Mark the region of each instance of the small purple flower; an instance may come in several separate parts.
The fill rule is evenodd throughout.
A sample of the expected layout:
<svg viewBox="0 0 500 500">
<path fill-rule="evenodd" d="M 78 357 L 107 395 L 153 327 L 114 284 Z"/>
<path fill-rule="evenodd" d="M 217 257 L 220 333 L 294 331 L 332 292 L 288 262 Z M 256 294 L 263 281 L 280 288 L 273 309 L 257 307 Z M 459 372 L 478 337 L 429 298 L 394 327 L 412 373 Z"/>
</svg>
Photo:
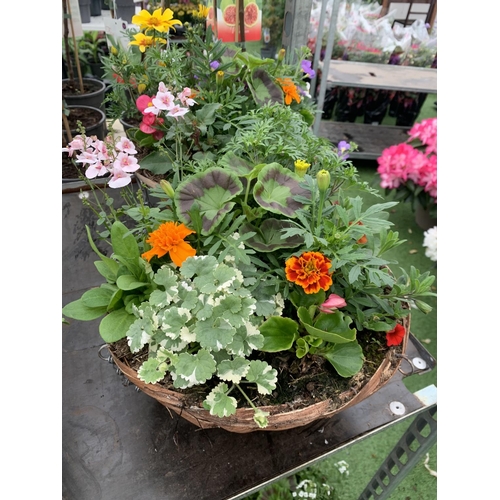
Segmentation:
<svg viewBox="0 0 500 500">
<path fill-rule="evenodd" d="M 217 60 L 213 60 L 215 61 L 210 62 L 210 68 L 215 71 L 216 70 L 219 68 L 220 64 Z"/>
<path fill-rule="evenodd" d="M 306 73 L 310 78 L 314 78 L 316 74 L 316 73 L 311 67 L 311 61 L 309 60 L 302 60 L 301 63 L 301 67 L 304 73 Z"/>
<path fill-rule="evenodd" d="M 337 148 L 340 160 L 346 160 L 349 158 L 349 154 L 347 152 L 350 148 L 350 144 L 345 141 L 340 141 L 338 144 Z"/>
</svg>

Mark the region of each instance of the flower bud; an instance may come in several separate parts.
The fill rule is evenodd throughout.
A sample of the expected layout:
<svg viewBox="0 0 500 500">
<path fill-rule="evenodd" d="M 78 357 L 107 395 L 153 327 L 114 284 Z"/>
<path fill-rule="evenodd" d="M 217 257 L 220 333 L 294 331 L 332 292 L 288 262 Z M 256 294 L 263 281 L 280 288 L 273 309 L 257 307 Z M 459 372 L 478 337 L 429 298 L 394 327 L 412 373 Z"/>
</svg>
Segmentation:
<svg viewBox="0 0 500 500">
<path fill-rule="evenodd" d="M 303 160 L 296 160 L 294 164 L 295 168 L 295 173 L 301 177 L 303 178 L 304 177 L 307 170 L 309 168 L 311 164 Z"/>
<path fill-rule="evenodd" d="M 279 62 L 283 61 L 286 52 L 284 48 L 282 48 L 278 53 L 277 59 Z"/>
<path fill-rule="evenodd" d="M 160 181 L 160 186 L 165 193 L 166 194 L 172 199 L 174 198 L 175 192 L 173 188 L 169 182 L 163 179 L 161 180 Z"/>
<path fill-rule="evenodd" d="M 318 188 L 321 192 L 325 192 L 328 188 L 330 184 L 330 174 L 327 170 L 323 169 L 318 172 L 316 177 L 317 181 Z"/>
<path fill-rule="evenodd" d="M 267 417 L 269 414 L 269 412 L 265 412 L 259 408 L 255 408 L 254 411 L 254 415 L 253 419 L 257 424 L 260 428 L 266 428 L 268 425 L 268 421 Z"/>
<path fill-rule="evenodd" d="M 224 77 L 224 72 L 220 70 L 216 72 L 216 84 L 218 85 L 222 84 Z"/>
<path fill-rule="evenodd" d="M 335 294 L 330 294 L 327 300 L 319 306 L 319 310 L 324 313 L 334 313 L 338 308 L 343 307 L 347 305 L 345 300 L 341 297 Z"/>
</svg>

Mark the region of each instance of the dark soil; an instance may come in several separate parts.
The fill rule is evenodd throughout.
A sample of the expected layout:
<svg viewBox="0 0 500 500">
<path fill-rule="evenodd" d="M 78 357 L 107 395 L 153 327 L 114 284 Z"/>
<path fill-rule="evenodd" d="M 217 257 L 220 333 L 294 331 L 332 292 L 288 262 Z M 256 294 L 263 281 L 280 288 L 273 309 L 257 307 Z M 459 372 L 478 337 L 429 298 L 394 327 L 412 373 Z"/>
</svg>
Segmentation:
<svg viewBox="0 0 500 500">
<path fill-rule="evenodd" d="M 62 91 L 63 99 L 65 95 L 66 96 L 77 96 L 91 93 L 96 91 L 100 89 L 100 86 L 92 82 L 84 81 L 83 86 L 84 91 L 82 93 L 81 91 L 79 82 L 78 78 L 74 80 L 62 81 Z"/>
<path fill-rule="evenodd" d="M 328 361 L 321 357 L 308 354 L 300 360 L 293 353 L 285 351 L 280 353 L 259 353 L 255 359 L 266 360 L 278 373 L 277 389 L 270 395 L 261 395 L 251 385 L 245 385 L 245 391 L 256 406 L 266 406 L 286 403 L 292 411 L 330 398 L 337 408 L 352 398 L 371 378 L 387 354 L 395 366 L 398 361 L 397 355 L 402 352 L 401 346 L 388 348 L 385 344 L 385 334 L 363 331 L 357 333 L 357 339 L 363 350 L 365 362 L 361 371 L 351 378 L 344 378 L 338 375 Z M 167 376 L 158 383 L 166 388 L 189 396 L 189 404 L 200 406 L 208 393 L 219 381 L 214 379 L 210 384 L 197 386 L 182 390 L 175 388 L 168 372 Z M 135 354 L 130 353 L 126 338 L 109 345 L 110 350 L 125 364 L 137 370 L 147 358 L 147 348 Z M 231 393 L 238 401 L 238 407 L 248 407 L 248 404 L 236 390 Z M 376 336 L 380 343 L 375 342 L 372 336 Z"/>
</svg>

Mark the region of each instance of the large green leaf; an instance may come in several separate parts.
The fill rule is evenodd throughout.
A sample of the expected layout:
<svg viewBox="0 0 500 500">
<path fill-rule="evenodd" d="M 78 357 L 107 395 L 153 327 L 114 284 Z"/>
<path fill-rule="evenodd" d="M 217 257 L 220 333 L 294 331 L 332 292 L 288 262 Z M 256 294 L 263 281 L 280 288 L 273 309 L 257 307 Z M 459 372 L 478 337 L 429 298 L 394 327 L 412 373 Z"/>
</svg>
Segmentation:
<svg viewBox="0 0 500 500">
<path fill-rule="evenodd" d="M 318 353 L 329 361 L 337 371 L 339 375 L 346 378 L 354 376 L 362 367 L 364 359 L 361 346 L 356 342 L 350 342 L 346 344 L 335 344 L 332 349 L 325 353 Z"/>
<path fill-rule="evenodd" d="M 89 307 L 84 304 L 81 298 L 77 300 L 69 303 L 63 307 L 62 312 L 64 316 L 81 321 L 88 321 L 96 319 L 102 316 L 106 313 L 106 307 Z"/>
<path fill-rule="evenodd" d="M 339 311 L 329 314 L 320 313 L 313 326 L 311 317 L 306 307 L 300 306 L 297 311 L 299 319 L 309 334 L 313 336 L 318 337 L 328 342 L 335 343 L 348 343 L 354 341 L 356 337 L 356 329 L 350 329 L 349 326 L 353 320 Z"/>
<path fill-rule="evenodd" d="M 242 184 L 236 174 L 218 167 L 213 167 L 205 171 L 191 176 L 187 179 L 180 183 L 175 193 L 175 202 L 178 209 L 178 213 L 180 220 L 186 224 L 191 222 L 190 212 L 196 203 L 196 205 L 202 218 L 202 233 L 207 236 L 217 225 L 227 212 L 228 213 L 233 207 L 235 203 L 230 201 L 236 196 L 242 192 L 243 188 Z"/>
<path fill-rule="evenodd" d="M 93 308 L 102 307 L 107 308 L 114 292 L 112 290 L 102 287 L 98 288 L 94 288 L 87 291 L 82 295 L 81 300 L 85 306 Z"/>
<path fill-rule="evenodd" d="M 281 248 L 294 248 L 304 243 L 303 237 L 299 235 L 291 236 L 283 239 L 281 230 L 296 227 L 296 225 L 289 221 L 271 218 L 265 220 L 258 228 L 248 223 L 243 225 L 240 230 L 240 234 L 244 234 L 255 231 L 255 235 L 246 240 L 245 244 L 256 250 L 263 252 L 271 252 Z"/>
<path fill-rule="evenodd" d="M 272 316 L 265 321 L 259 328 L 260 332 L 264 337 L 264 344 L 261 350 L 267 352 L 277 352 L 290 349 L 297 336 L 298 325 L 293 319 L 275 316 Z"/>
<path fill-rule="evenodd" d="M 121 221 L 115 221 L 111 228 L 111 240 L 114 254 L 120 257 L 120 262 L 125 265 L 129 272 L 138 278 L 141 278 L 142 270 L 139 264 L 140 252 L 136 239 L 126 226 Z"/>
<path fill-rule="evenodd" d="M 295 196 L 299 196 L 308 197 L 309 192 L 300 186 L 301 179 L 293 172 L 277 163 L 269 163 L 260 172 L 253 191 L 254 197 L 258 204 L 265 209 L 274 213 L 281 214 L 291 217 L 296 217 L 296 211 L 303 207 L 302 203 L 294 199 Z"/>
<path fill-rule="evenodd" d="M 129 328 L 136 319 L 136 317 L 132 314 L 130 314 L 123 308 L 112 312 L 105 316 L 100 323 L 99 328 L 99 332 L 104 341 L 108 343 L 115 342 L 125 337 Z"/>
</svg>

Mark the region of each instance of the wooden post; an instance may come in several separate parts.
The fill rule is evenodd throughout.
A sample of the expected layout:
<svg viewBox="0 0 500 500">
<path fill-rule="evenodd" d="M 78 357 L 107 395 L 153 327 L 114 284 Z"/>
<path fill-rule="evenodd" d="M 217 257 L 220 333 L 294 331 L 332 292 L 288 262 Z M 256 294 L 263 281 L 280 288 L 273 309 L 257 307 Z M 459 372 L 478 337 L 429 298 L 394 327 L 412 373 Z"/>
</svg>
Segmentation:
<svg viewBox="0 0 500 500">
<path fill-rule="evenodd" d="M 289 64 L 294 64 L 297 62 L 296 49 L 307 45 L 308 36 L 312 2 L 312 0 L 286 0 L 285 7 L 282 42 L 282 46 L 286 51 L 286 59 Z"/>
<path fill-rule="evenodd" d="M 72 36 L 74 48 L 75 60 L 78 75 L 80 91 L 83 95 L 84 89 L 79 58 L 79 54 L 78 45 L 75 34 L 73 22 L 72 17 L 70 2 L 69 0 L 65 0 L 69 17 Z"/>
</svg>

